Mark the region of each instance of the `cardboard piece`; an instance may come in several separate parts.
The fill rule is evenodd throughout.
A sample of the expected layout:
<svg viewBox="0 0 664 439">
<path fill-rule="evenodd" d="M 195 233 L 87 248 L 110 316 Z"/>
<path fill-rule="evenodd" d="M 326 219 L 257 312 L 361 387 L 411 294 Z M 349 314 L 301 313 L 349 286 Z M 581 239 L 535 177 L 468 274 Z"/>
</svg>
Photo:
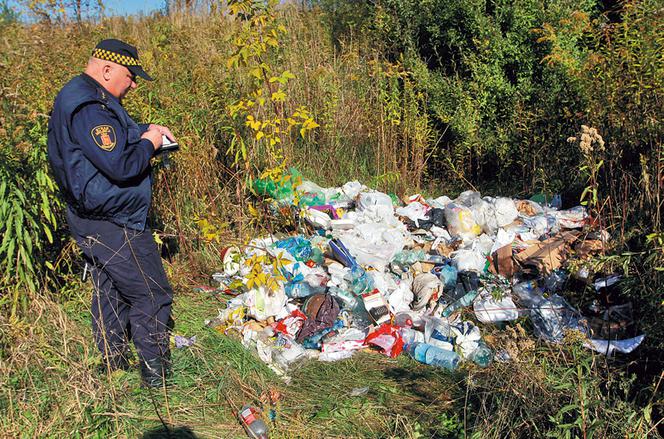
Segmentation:
<svg viewBox="0 0 664 439">
<path fill-rule="evenodd" d="M 512 245 L 508 244 L 500 248 L 491 255 L 491 263 L 488 269 L 494 274 L 498 274 L 508 278 L 512 278 L 515 272 L 515 270 L 512 255 Z"/>
<path fill-rule="evenodd" d="M 567 258 L 570 244 L 577 240 L 582 233 L 578 231 L 564 231 L 546 240 L 533 245 L 514 256 L 514 260 L 524 267 L 531 267 L 537 269 L 540 274 L 548 274 L 560 267 Z"/>
<path fill-rule="evenodd" d="M 604 244 L 599 240 L 586 240 L 580 243 L 575 246 L 575 250 L 580 258 L 585 258 L 592 254 L 599 253 L 604 250 Z"/>
</svg>

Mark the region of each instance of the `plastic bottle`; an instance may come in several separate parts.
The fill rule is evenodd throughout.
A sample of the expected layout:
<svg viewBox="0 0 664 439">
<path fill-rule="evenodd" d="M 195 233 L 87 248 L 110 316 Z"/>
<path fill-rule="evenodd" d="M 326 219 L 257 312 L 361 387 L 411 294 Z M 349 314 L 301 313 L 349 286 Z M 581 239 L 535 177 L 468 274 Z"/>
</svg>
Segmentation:
<svg viewBox="0 0 664 439">
<path fill-rule="evenodd" d="M 414 343 L 418 342 L 423 343 L 424 341 L 424 334 L 421 332 L 411 328 L 401 327 L 400 331 L 403 342 L 406 347 Z"/>
<path fill-rule="evenodd" d="M 418 315 L 412 312 L 407 311 L 403 311 L 396 314 L 393 319 L 393 324 L 400 327 L 405 328 L 413 328 L 421 330 L 424 328 L 425 321 Z"/>
<path fill-rule="evenodd" d="M 478 296 L 479 292 L 477 291 L 470 291 L 460 298 L 446 307 L 443 311 L 442 314 L 443 317 L 449 317 L 452 313 L 458 309 L 468 306 L 473 303 L 474 299 Z"/>
<path fill-rule="evenodd" d="M 413 264 L 418 261 L 427 260 L 427 254 L 422 250 L 404 250 L 394 255 L 393 262 L 403 266 L 409 266 Z"/>
<path fill-rule="evenodd" d="M 362 268 L 358 265 L 353 265 L 350 272 L 351 278 L 351 291 L 357 295 L 360 295 L 373 289 L 373 281 Z"/>
<path fill-rule="evenodd" d="M 469 359 L 478 365 L 482 367 L 486 367 L 492 362 L 493 354 L 491 350 L 481 339 L 478 343 L 478 347 L 468 356 Z"/>
<path fill-rule="evenodd" d="M 451 265 L 444 265 L 439 269 L 437 270 L 437 274 L 443 285 L 445 291 L 450 291 L 455 289 L 457 283 L 458 273 L 457 269 Z"/>
<path fill-rule="evenodd" d="M 244 405 L 238 415 L 240 421 L 249 437 L 256 439 L 268 439 L 268 428 L 264 421 L 260 417 L 259 412 L 253 407 L 249 405 Z"/>
<path fill-rule="evenodd" d="M 424 260 L 427 262 L 435 264 L 442 264 L 445 262 L 445 258 L 443 256 L 439 255 L 431 254 L 427 254 Z"/>
<path fill-rule="evenodd" d="M 448 350 L 453 350 L 454 338 L 451 332 L 451 327 L 446 319 L 432 318 L 427 318 L 424 332 L 425 340 L 428 343 L 437 347 Z"/>
<path fill-rule="evenodd" d="M 349 291 L 347 291 L 335 286 L 333 286 L 328 289 L 329 294 L 333 296 L 338 298 L 343 304 L 343 309 L 355 309 L 358 304 L 358 299 L 356 295 Z"/>
<path fill-rule="evenodd" d="M 426 343 L 415 342 L 409 345 L 407 349 L 407 353 L 416 360 L 422 363 L 451 370 L 457 369 L 460 358 L 458 354 L 453 351 L 442 349 Z"/>
<path fill-rule="evenodd" d="M 515 284 L 512 289 L 513 292 L 519 299 L 520 304 L 524 307 L 529 308 L 535 307 L 544 300 L 541 290 L 538 288 L 537 281 L 531 280 Z"/>
<path fill-rule="evenodd" d="M 393 320 L 393 324 L 402 328 L 412 328 L 413 324 L 413 318 L 410 314 L 409 312 L 399 312 L 394 316 Z"/>
</svg>

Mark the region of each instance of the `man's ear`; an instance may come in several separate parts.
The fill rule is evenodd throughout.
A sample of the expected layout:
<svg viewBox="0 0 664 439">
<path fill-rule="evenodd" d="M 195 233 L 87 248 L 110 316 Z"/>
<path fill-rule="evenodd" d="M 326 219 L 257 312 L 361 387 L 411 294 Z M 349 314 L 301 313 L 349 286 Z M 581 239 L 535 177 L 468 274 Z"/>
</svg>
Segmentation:
<svg viewBox="0 0 664 439">
<path fill-rule="evenodd" d="M 102 77 L 103 77 L 105 81 L 109 81 L 111 79 L 112 71 L 112 66 L 108 64 L 104 64 L 102 67 Z"/>
</svg>

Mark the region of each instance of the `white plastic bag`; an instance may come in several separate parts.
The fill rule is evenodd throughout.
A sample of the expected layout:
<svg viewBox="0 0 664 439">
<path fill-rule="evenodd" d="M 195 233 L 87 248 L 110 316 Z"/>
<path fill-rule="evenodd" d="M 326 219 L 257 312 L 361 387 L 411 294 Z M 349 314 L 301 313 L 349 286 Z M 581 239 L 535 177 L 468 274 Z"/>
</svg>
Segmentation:
<svg viewBox="0 0 664 439">
<path fill-rule="evenodd" d="M 499 249 L 507 245 L 511 245 L 514 240 L 516 236 L 514 232 L 508 232 L 501 228 L 498 231 L 494 242 L 490 251 L 491 256 Z"/>
<path fill-rule="evenodd" d="M 411 203 L 404 207 L 396 208 L 396 214 L 402 216 L 409 218 L 412 221 L 419 227 L 419 221 L 422 220 L 428 219 L 427 217 L 428 207 L 423 205 L 416 201 Z"/>
<path fill-rule="evenodd" d="M 566 229 L 581 228 L 585 225 L 588 216 L 585 207 L 581 206 L 577 206 L 567 210 L 553 212 L 550 214 L 557 219 L 560 226 L 561 227 Z"/>
<path fill-rule="evenodd" d="M 458 250 L 452 253 L 452 264 L 456 267 L 458 271 L 473 271 L 481 273 L 483 272 L 486 264 L 486 257 L 481 252 L 465 249 Z"/>
<path fill-rule="evenodd" d="M 516 320 L 519 316 L 516 306 L 509 295 L 505 295 L 499 300 L 495 300 L 489 292 L 484 289 L 480 292 L 480 296 L 474 301 L 473 306 L 476 318 L 482 323 L 486 323 Z"/>
<path fill-rule="evenodd" d="M 392 291 L 387 300 L 390 307 L 391 312 L 394 314 L 401 312 L 410 311 L 410 305 L 413 301 L 414 295 L 410 288 L 408 284 L 403 282 L 398 285 L 396 289 Z"/>
<path fill-rule="evenodd" d="M 357 209 L 361 211 L 369 209 L 375 207 L 384 208 L 388 208 L 391 212 L 393 209 L 392 199 L 388 195 L 381 192 L 375 191 L 370 192 L 364 192 L 359 195 L 357 203 Z"/>
<path fill-rule="evenodd" d="M 445 208 L 445 216 L 448 230 L 452 236 L 460 237 L 465 240 L 471 240 L 481 233 L 481 228 L 476 222 L 470 209 L 464 206 L 458 205 L 454 203 L 450 203 Z"/>
<path fill-rule="evenodd" d="M 445 196 L 441 196 L 435 199 L 428 199 L 427 202 L 432 208 L 439 208 L 444 209 L 448 204 L 452 202 L 452 201 L 449 197 Z"/>
<path fill-rule="evenodd" d="M 259 321 L 263 321 L 270 317 L 280 318 L 283 314 L 284 317 L 289 313 L 285 307 L 287 302 L 287 297 L 283 288 L 273 292 L 268 292 L 263 286 L 246 291 L 243 296 L 245 306 L 249 308 L 249 315 Z"/>
<path fill-rule="evenodd" d="M 469 207 L 477 224 L 482 230 L 484 232 L 490 235 L 494 235 L 498 227 L 496 220 L 494 205 L 486 200 L 478 199 Z"/>
<path fill-rule="evenodd" d="M 478 192 L 470 190 L 461 193 L 454 201 L 454 203 L 468 207 L 472 206 L 474 204 L 479 200 L 481 200 L 481 194 Z"/>
<path fill-rule="evenodd" d="M 516 220 L 519 214 L 515 203 L 512 199 L 504 197 L 499 197 L 493 202 L 495 211 L 496 223 L 498 227 L 504 227 L 510 224 Z"/>
<path fill-rule="evenodd" d="M 458 353 L 464 358 L 465 358 L 477 349 L 481 336 L 479 328 L 466 320 L 460 324 L 451 325 L 451 332 L 455 337 L 455 344 L 458 348 Z"/>
<path fill-rule="evenodd" d="M 367 223 L 356 226 L 353 230 L 335 233 L 342 241 L 351 254 L 359 264 L 371 266 L 380 271 L 384 271 L 385 268 L 398 252 L 403 250 L 405 242 L 403 231 L 389 226 L 383 223 Z"/>
</svg>

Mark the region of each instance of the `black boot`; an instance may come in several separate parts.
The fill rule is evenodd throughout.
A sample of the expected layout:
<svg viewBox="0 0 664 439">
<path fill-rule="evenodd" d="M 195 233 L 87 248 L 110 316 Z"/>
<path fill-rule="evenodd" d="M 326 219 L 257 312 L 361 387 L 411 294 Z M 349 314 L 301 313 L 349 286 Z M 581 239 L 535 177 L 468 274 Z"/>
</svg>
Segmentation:
<svg viewBox="0 0 664 439">
<path fill-rule="evenodd" d="M 170 356 L 162 356 L 164 357 L 159 357 L 148 360 L 141 361 L 141 377 L 143 386 L 153 388 L 157 388 L 162 387 L 167 384 L 167 380 L 170 376 Z"/>
</svg>

